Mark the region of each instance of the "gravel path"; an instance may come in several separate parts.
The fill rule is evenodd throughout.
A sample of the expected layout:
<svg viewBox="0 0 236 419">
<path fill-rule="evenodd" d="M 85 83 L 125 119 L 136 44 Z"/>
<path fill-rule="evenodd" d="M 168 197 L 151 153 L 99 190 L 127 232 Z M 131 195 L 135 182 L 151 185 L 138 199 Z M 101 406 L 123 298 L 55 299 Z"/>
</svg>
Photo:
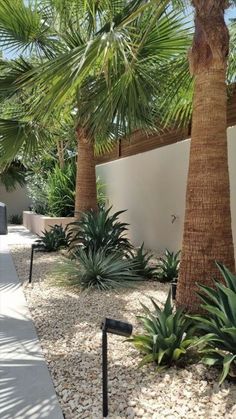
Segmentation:
<svg viewBox="0 0 236 419">
<path fill-rule="evenodd" d="M 33 277 L 33 287 L 27 285 L 30 251 L 30 247 L 16 246 L 11 249 L 15 265 L 19 276 L 24 285 L 24 290 L 31 312 L 64 414 L 66 419 L 101 419 L 101 341 L 100 322 L 105 317 L 111 317 L 133 323 L 136 332 L 139 327 L 135 316 L 140 313 L 140 300 L 149 306 L 148 295 L 154 296 L 157 300 L 164 302 L 169 286 L 158 283 L 147 283 L 139 285 L 137 289 L 106 292 L 79 293 L 67 288 L 55 287 L 50 277 L 50 271 L 60 259 L 59 254 L 47 253 L 36 253 L 35 257 Z M 227 381 L 219 388 L 217 381 L 217 372 L 206 368 L 200 364 L 181 369 L 172 368 L 158 374 L 151 365 L 141 369 L 137 368 L 140 357 L 136 350 L 119 337 L 109 335 L 109 362 L 110 418 L 176 419 L 174 418 L 205 419 L 218 418 L 236 419 L 236 385 Z"/>
</svg>

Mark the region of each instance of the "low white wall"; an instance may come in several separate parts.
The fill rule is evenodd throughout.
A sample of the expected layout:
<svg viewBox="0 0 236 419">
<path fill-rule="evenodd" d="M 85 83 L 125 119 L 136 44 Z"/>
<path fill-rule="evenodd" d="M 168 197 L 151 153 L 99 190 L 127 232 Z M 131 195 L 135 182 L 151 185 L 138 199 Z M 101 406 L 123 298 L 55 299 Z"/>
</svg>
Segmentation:
<svg viewBox="0 0 236 419">
<path fill-rule="evenodd" d="M 0 202 L 2 202 L 6 204 L 7 208 L 7 214 L 8 218 L 9 216 L 17 214 L 22 215 L 22 214 L 24 210 L 28 210 L 30 203 L 30 199 L 28 198 L 26 188 L 22 188 L 20 187 L 11 192 L 7 192 L 4 186 L 0 184 Z"/>
<path fill-rule="evenodd" d="M 97 173 L 106 186 L 109 205 L 113 205 L 113 210 L 128 209 L 127 213 L 123 216 L 124 220 L 131 224 L 130 229 L 130 238 L 135 245 L 140 245 L 144 240 L 146 248 L 162 251 L 166 248 L 176 251 L 181 249 L 184 219 L 186 187 L 190 145 L 190 140 L 175 144 L 98 166 Z M 236 244 L 236 127 L 228 129 L 230 179 L 231 185 L 231 200 L 234 240 Z M 173 219 L 172 214 L 176 218 L 172 224 Z"/>
<path fill-rule="evenodd" d="M 60 225 L 64 228 L 70 223 L 74 222 L 76 219 L 73 217 L 55 217 L 45 216 L 28 211 L 24 211 L 23 214 L 23 223 L 24 227 L 28 229 L 29 231 L 38 235 L 41 235 L 43 232 L 51 230 L 51 227 L 56 225 Z"/>
</svg>

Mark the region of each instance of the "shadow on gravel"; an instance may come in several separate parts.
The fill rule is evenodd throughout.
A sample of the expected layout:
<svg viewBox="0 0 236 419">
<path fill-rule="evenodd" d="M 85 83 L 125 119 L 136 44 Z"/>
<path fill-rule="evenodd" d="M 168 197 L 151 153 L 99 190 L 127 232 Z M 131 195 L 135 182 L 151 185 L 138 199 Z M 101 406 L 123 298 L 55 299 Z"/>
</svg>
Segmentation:
<svg viewBox="0 0 236 419">
<path fill-rule="evenodd" d="M 101 336 L 100 325 L 103 317 L 111 317 L 133 323 L 135 332 L 140 327 L 135 316 L 140 313 L 139 308 L 139 300 L 148 305 L 148 295 L 154 295 L 163 303 L 168 291 L 168 287 L 158 283 L 148 283 L 144 286 L 138 285 L 137 289 L 125 289 L 117 291 L 81 293 L 68 288 L 52 287 L 48 281 L 48 273 L 57 262 L 58 256 L 38 254 L 35 266 L 35 280 L 34 287 L 25 289 L 31 311 L 51 373 L 54 379 L 61 404 L 65 412 L 72 401 L 73 406 L 69 408 L 68 418 L 78 419 L 87 417 L 91 419 L 99 419 L 101 415 L 102 398 L 101 391 Z M 109 401 L 111 418 L 132 418 L 142 417 L 147 407 L 155 406 L 156 418 L 162 417 L 191 418 L 199 417 L 210 418 L 236 417 L 236 386 L 226 381 L 221 388 L 217 385 L 218 372 L 204 367 L 190 366 L 182 370 L 173 368 L 157 373 L 152 365 L 138 370 L 139 353 L 128 343 L 122 338 L 113 335 L 108 337 L 109 359 Z M 22 260 L 27 253 L 21 253 Z M 26 274 L 21 270 L 23 280 Z M 42 280 L 39 285 L 38 279 Z M 221 413 L 223 408 L 225 413 Z"/>
</svg>

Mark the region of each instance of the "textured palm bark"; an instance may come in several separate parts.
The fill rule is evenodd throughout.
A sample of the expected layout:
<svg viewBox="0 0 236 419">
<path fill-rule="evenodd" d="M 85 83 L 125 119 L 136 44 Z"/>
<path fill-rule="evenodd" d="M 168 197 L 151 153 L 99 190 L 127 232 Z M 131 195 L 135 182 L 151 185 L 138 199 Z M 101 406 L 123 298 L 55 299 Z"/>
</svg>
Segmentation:
<svg viewBox="0 0 236 419">
<path fill-rule="evenodd" d="M 84 129 L 78 128 L 77 131 L 77 145 L 78 149 L 77 166 L 76 188 L 75 211 L 75 217 L 78 218 L 80 217 L 81 213 L 92 209 L 96 211 L 98 207 L 97 201 L 96 178 L 95 160 L 94 155 L 94 150 L 93 143 L 86 138 L 86 134 Z"/>
<path fill-rule="evenodd" d="M 63 169 L 65 165 L 64 150 L 64 145 L 63 141 L 57 141 L 56 143 L 57 149 L 57 153 L 59 162 L 59 166 L 62 170 Z"/>
<path fill-rule="evenodd" d="M 227 6 L 226 1 L 214 0 L 194 0 L 195 12 L 195 35 L 192 48 L 189 55 L 190 67 L 195 78 L 190 158 L 186 199 L 186 207 L 181 262 L 177 293 L 177 305 L 191 312 L 200 311 L 200 300 L 196 294 L 197 282 L 213 286 L 213 278 L 221 278 L 215 266 L 215 260 L 221 261 L 231 270 L 235 270 L 234 252 L 231 222 L 229 174 L 228 169 L 227 136 L 226 111 L 227 113 L 226 74 L 229 40 L 228 31 L 224 21 L 224 10 Z"/>
</svg>

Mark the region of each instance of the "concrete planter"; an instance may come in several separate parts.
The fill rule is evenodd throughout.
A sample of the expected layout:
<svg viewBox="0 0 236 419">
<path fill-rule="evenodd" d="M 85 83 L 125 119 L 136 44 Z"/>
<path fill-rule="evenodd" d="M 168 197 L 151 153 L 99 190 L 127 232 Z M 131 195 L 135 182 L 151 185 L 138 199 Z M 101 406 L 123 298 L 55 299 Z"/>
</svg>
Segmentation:
<svg viewBox="0 0 236 419">
<path fill-rule="evenodd" d="M 76 220 L 75 219 L 74 217 L 54 217 L 46 216 L 34 213 L 30 211 L 23 211 L 23 224 L 25 228 L 26 228 L 33 233 L 38 234 L 36 235 L 41 235 L 42 232 L 46 230 L 46 231 L 50 230 L 50 227 L 56 225 L 56 224 L 61 225 L 65 228 L 68 224 Z"/>
</svg>

